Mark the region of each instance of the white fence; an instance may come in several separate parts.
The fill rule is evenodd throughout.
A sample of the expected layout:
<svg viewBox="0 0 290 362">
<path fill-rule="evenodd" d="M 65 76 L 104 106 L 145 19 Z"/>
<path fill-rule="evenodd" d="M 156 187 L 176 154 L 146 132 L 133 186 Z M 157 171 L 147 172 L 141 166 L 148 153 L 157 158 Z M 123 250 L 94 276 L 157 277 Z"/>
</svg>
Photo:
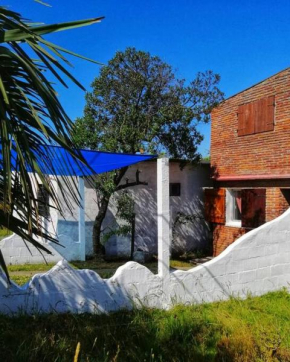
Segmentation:
<svg viewBox="0 0 290 362">
<path fill-rule="evenodd" d="M 130 262 L 119 268 L 113 277 L 109 279 L 103 279 L 93 271 L 87 270 L 74 270 L 64 261 L 60 261 L 56 266 L 46 273 L 35 275 L 29 283 L 22 288 L 16 285 L 8 286 L 4 274 L 0 275 L 0 312 L 7 313 L 15 313 L 19 311 L 24 311 L 28 313 L 57 311 L 58 312 L 105 312 L 142 305 L 150 307 L 167 308 L 177 303 L 187 304 L 218 301 L 234 296 L 244 297 L 250 294 L 259 295 L 285 287 L 289 289 L 290 275 L 290 209 L 280 217 L 244 235 L 229 247 L 218 257 L 189 271 L 177 271 L 167 274 L 165 270 L 161 269 L 159 275 L 154 275 L 145 267 L 134 262 Z"/>
</svg>

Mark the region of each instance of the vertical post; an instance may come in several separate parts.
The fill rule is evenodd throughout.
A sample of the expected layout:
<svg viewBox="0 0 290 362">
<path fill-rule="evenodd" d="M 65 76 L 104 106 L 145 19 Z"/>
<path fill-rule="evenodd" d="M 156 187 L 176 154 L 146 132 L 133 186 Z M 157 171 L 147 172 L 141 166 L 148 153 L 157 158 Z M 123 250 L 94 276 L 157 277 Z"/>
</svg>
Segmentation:
<svg viewBox="0 0 290 362">
<path fill-rule="evenodd" d="M 59 212 L 56 208 L 50 208 L 49 213 L 49 221 L 47 224 L 47 232 L 52 236 L 56 238 L 58 237 L 57 234 L 57 228 Z M 56 178 L 56 176 L 50 176 L 51 187 L 52 187 L 57 195 L 58 192 L 58 186 Z M 51 199 L 49 202 L 49 203 L 54 204 Z"/>
<path fill-rule="evenodd" d="M 85 194 L 84 189 L 85 191 L 84 185 L 84 181 L 83 177 L 78 177 L 78 190 L 80 195 L 79 216 L 78 224 L 79 232 L 80 253 L 80 260 L 85 261 Z"/>
<path fill-rule="evenodd" d="M 169 272 L 170 264 L 169 266 L 170 243 L 170 219 L 169 196 L 169 158 L 162 158 L 157 160 L 157 214 L 158 236 L 158 272 L 159 276 L 163 278 L 163 288 L 168 284 L 169 280 Z"/>
</svg>

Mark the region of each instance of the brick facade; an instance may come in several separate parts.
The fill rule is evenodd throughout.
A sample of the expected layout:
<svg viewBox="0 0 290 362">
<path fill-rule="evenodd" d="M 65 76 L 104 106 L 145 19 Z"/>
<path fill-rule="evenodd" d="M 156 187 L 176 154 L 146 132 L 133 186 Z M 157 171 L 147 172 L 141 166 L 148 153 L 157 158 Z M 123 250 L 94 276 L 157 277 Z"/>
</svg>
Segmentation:
<svg viewBox="0 0 290 362">
<path fill-rule="evenodd" d="M 222 102 L 212 113 L 211 144 L 211 165 L 215 181 L 215 188 L 266 188 L 265 223 L 282 214 L 289 206 L 289 194 L 285 195 L 283 189 L 290 187 L 290 67 L 256 85 Z M 274 130 L 260 133 L 238 136 L 238 107 L 243 104 L 256 101 L 264 97 L 275 95 L 275 113 Z M 226 224 L 213 224 L 213 243 L 214 255 L 218 255 L 222 251 L 236 239 L 249 230 L 230 226 Z"/>
<path fill-rule="evenodd" d="M 215 172 L 218 177 L 226 176 L 251 175 L 259 174 L 264 175 L 290 175 L 290 68 L 224 101 L 220 106 L 213 110 L 211 117 L 212 121 L 211 132 L 211 164 Z M 238 136 L 237 132 L 238 126 L 238 105 L 257 100 L 264 97 L 275 95 L 275 122 L 274 131 L 267 132 L 243 136 Z"/>
</svg>

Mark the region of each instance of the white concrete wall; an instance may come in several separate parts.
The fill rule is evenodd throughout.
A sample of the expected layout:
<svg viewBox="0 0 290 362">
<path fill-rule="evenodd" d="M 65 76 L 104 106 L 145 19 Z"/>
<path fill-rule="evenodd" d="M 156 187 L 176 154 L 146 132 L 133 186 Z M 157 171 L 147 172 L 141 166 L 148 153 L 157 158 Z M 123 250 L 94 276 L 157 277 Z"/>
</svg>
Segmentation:
<svg viewBox="0 0 290 362">
<path fill-rule="evenodd" d="M 52 253 L 48 254 L 44 252 L 40 253 L 38 249 L 29 243 L 25 244 L 22 238 L 15 234 L 14 234 L 0 241 L 0 247 L 5 261 L 7 265 L 26 264 L 33 264 L 44 263 L 45 261 L 49 263 L 56 263 L 64 258 L 52 247 L 51 248 L 51 243 L 47 243 L 40 239 L 38 241 Z"/>
<path fill-rule="evenodd" d="M 170 197 L 170 223 L 173 224 L 178 212 L 182 212 L 187 215 L 196 215 L 200 218 L 195 221 L 186 225 L 179 225 L 177 229 L 177 237 L 172 247 L 174 251 L 182 252 L 194 249 L 202 249 L 210 244 L 210 231 L 208 225 L 203 218 L 203 187 L 210 186 L 211 182 L 209 175 L 209 165 L 204 165 L 199 167 L 187 166 L 181 171 L 178 162 L 170 162 L 170 182 L 181 182 L 181 197 Z M 157 254 L 157 167 L 156 162 L 144 162 L 130 167 L 124 178 L 134 181 L 136 170 L 140 169 L 140 180 L 148 183 L 147 187 L 143 185 L 135 186 L 130 189 L 135 201 L 136 219 L 135 250 L 139 248 L 152 254 Z M 56 249 L 64 255 L 67 260 L 78 260 L 78 206 L 73 203 L 72 213 L 65 207 L 64 216 L 58 215 L 58 235 L 60 243 L 66 246 L 65 254 L 60 248 Z M 86 255 L 92 254 L 92 231 L 94 220 L 98 211 L 97 198 L 95 190 L 89 183 L 85 181 L 85 189 Z M 107 255 L 128 257 L 130 253 L 130 237 L 112 236 L 105 246 Z M 102 228 L 115 228 L 120 222 L 116 217 L 116 197 L 112 197 Z"/>
<path fill-rule="evenodd" d="M 181 252 L 193 249 L 202 249 L 210 243 L 210 233 L 208 225 L 203 219 L 203 192 L 202 188 L 210 185 L 209 169 L 208 165 L 197 167 L 187 166 L 181 171 L 178 162 L 170 162 L 170 182 L 181 182 L 181 197 L 170 197 L 170 221 L 171 227 L 179 211 L 187 215 L 196 215 L 201 217 L 193 222 L 186 225 L 178 225 L 176 232 L 176 239 L 172 246 L 173 250 Z M 141 171 L 140 180 L 147 182 L 147 186 L 140 185 L 130 189 L 135 201 L 136 219 L 135 242 L 135 250 L 141 249 L 152 254 L 157 254 L 157 166 L 156 162 L 144 162 L 130 167 L 124 178 L 134 181 L 137 168 Z M 58 190 L 59 200 L 62 206 L 62 215 L 51 208 L 51 220 L 48 224 L 49 231 L 59 240 L 60 245 L 52 245 L 56 252 L 69 261 L 84 259 L 83 246 L 79 239 L 79 207 L 64 186 L 64 195 Z M 95 190 L 89 182 L 85 181 L 85 255 L 91 255 L 93 250 L 92 243 L 92 232 L 94 220 L 98 211 L 97 198 Z M 41 262 L 42 256 L 37 257 L 35 253 L 30 257 L 24 243 L 16 235 L 14 243 L 21 252 L 10 247 L 11 241 L 2 245 L 3 251 L 10 263 L 37 263 Z M 130 236 L 112 236 L 106 244 L 106 255 L 111 256 L 126 257 L 130 256 Z M 116 228 L 120 222 L 116 217 L 116 197 L 112 197 L 102 228 Z M 78 179 L 74 176 L 73 181 L 78 185 Z"/>
<path fill-rule="evenodd" d="M 65 248 L 56 245 L 50 242 L 47 242 L 44 238 L 35 236 L 36 240 L 45 247 L 52 253 L 48 254 L 44 252 L 40 253 L 38 249 L 29 243 L 25 243 L 22 238 L 15 234 L 10 236 L 1 240 L 0 243 L 0 248 L 5 260 L 6 264 L 31 264 L 44 263 L 44 257 L 47 262 L 51 263 L 55 263 L 63 259 L 62 253 L 64 253 Z M 50 211 L 50 217 L 49 221 L 42 218 L 42 222 L 48 233 L 53 237 L 57 239 L 58 210 L 51 208 Z M 36 181 L 34 177 L 30 176 L 35 194 L 37 192 L 36 187 Z M 55 179 L 51 176 L 51 181 L 57 193 L 57 184 Z M 50 199 L 50 204 L 53 204 L 51 200 Z M 16 212 L 14 216 L 17 216 Z M 57 251 L 58 248 L 60 252 Z"/>
<path fill-rule="evenodd" d="M 176 271 L 170 274 L 169 284 L 164 286 L 162 276 L 153 274 L 145 267 L 133 262 L 127 263 L 118 269 L 113 277 L 109 279 L 102 279 L 95 272 L 88 270 L 72 270 L 66 262 L 61 261 L 56 266 L 46 273 L 35 275 L 27 285 L 21 288 L 14 284 L 8 288 L 4 274 L 0 274 L 0 312 L 4 313 L 29 312 L 73 312 L 77 313 L 86 312 L 105 312 L 142 305 L 159 308 L 168 308 L 177 303 L 187 304 L 217 301 L 227 299 L 231 296 L 245 297 L 250 293 L 254 295 L 259 295 L 285 287 L 289 289 L 290 277 L 290 209 L 278 218 L 253 230 L 236 241 L 215 259 L 189 271 Z"/>
</svg>

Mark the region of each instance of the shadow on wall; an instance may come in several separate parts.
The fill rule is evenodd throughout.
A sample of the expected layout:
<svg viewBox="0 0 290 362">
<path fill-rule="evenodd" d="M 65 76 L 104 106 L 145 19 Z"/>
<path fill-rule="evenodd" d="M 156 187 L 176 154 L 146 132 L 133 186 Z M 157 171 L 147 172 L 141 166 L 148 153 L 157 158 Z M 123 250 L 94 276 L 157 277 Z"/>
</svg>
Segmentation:
<svg viewBox="0 0 290 362">
<path fill-rule="evenodd" d="M 109 279 L 103 279 L 92 270 L 73 270 L 66 262 L 62 261 L 46 273 L 35 275 L 30 282 L 21 288 L 14 284 L 8 288 L 4 273 L 0 274 L 0 313 L 10 313 L 25 312 L 29 313 L 40 312 L 70 312 L 79 313 L 88 312 L 93 313 L 114 311 L 119 309 L 140 306 L 160 308 L 168 308 L 178 303 L 183 304 L 201 303 L 225 300 L 232 296 L 245 298 L 249 295 L 260 295 L 283 288 L 289 288 L 290 278 L 290 210 L 287 210 L 283 215 L 249 232 L 229 246 L 226 250 L 213 260 L 187 271 L 176 271 L 164 276 L 164 279 L 154 274 L 145 267 L 134 262 L 128 262 L 117 270 L 114 276 Z"/>
<path fill-rule="evenodd" d="M 182 213 L 187 216 L 197 216 L 195 220 L 185 223 L 179 223 L 176 227 L 173 245 L 173 252 L 182 253 L 192 250 L 208 248 L 211 241 L 211 232 L 203 217 L 203 187 L 210 186 L 211 182 L 209 175 L 209 167 L 199 167 L 187 166 L 181 171 L 178 163 L 170 165 L 170 182 L 181 182 L 181 197 L 170 197 L 171 219 L 171 228 L 174 224 L 178 213 Z M 135 202 L 136 221 L 135 230 L 135 250 L 142 250 L 150 255 L 157 254 L 157 192 L 156 163 L 149 162 L 137 167 L 142 171 L 141 177 L 143 182 L 148 182 L 147 186 L 141 185 L 130 188 Z M 60 248 L 56 249 L 69 260 L 77 259 L 78 239 L 78 212 L 77 207 L 72 216 L 67 215 L 66 220 L 58 220 L 58 234 L 60 242 L 66 246 L 66 251 Z M 97 195 L 91 183 L 85 182 L 85 203 L 86 225 L 86 255 L 93 255 L 92 235 L 94 220 L 98 212 Z M 130 236 L 112 235 L 106 243 L 105 247 L 107 257 L 128 257 L 130 253 Z M 121 222 L 116 217 L 117 207 L 116 195 L 112 198 L 103 224 L 103 231 L 116 229 Z M 130 167 L 126 175 L 130 181 L 135 179 L 136 167 Z"/>
<path fill-rule="evenodd" d="M 22 312 L 29 313 L 43 313 L 52 312 L 63 313 L 67 312 L 80 313 L 104 313 L 125 308 L 130 310 L 134 306 L 162 307 L 162 294 L 161 279 L 145 267 L 134 262 L 130 262 L 118 269 L 113 277 L 109 279 L 102 279 L 96 272 L 89 270 L 74 270 L 64 261 L 60 261 L 56 266 L 46 273 L 35 275 L 30 282 L 21 288 L 14 283 L 8 288 L 6 278 L 4 274 L 0 274 L 0 312 L 10 314 Z"/>
<path fill-rule="evenodd" d="M 203 203 L 199 196 L 194 196 L 190 203 L 183 204 L 182 212 L 178 211 L 180 202 L 175 200 L 176 199 L 171 200 L 171 217 L 172 239 L 172 253 L 179 255 L 187 251 L 209 249 L 211 245 L 211 230 L 209 224 L 205 221 L 203 209 L 204 209 Z"/>
<path fill-rule="evenodd" d="M 115 234 L 110 236 L 108 240 L 104 243 L 106 256 L 114 258 L 118 257 L 119 258 L 130 258 L 131 250 L 130 251 L 131 244 L 130 235 L 117 235 Z M 115 202 L 111 202 L 106 214 L 106 216 L 102 226 L 103 226 L 103 235 L 111 231 L 117 230 L 121 226 L 121 222 L 116 218 L 115 214 L 113 214 L 117 212 Z M 92 238 L 89 242 L 92 244 Z"/>
<path fill-rule="evenodd" d="M 145 187 L 141 185 L 130 189 L 132 192 L 135 204 L 136 219 L 135 240 L 135 250 L 140 249 L 149 253 L 152 254 L 157 252 L 157 215 L 156 192 L 156 181 L 154 185 L 151 184 Z M 126 236 L 114 235 L 105 243 L 106 255 L 112 257 L 130 257 L 130 235 Z M 89 208 L 86 218 L 92 221 L 86 221 L 86 251 L 87 255 L 91 255 L 93 250 L 92 241 L 93 221 L 98 211 L 98 206 L 96 200 L 86 200 L 86 212 Z M 111 199 L 102 227 L 103 232 L 107 232 L 118 228 L 118 227 L 122 222 L 116 218 L 117 208 L 117 202 L 118 192 Z M 90 185 L 86 184 L 86 192 L 92 194 L 94 191 Z"/>
</svg>

